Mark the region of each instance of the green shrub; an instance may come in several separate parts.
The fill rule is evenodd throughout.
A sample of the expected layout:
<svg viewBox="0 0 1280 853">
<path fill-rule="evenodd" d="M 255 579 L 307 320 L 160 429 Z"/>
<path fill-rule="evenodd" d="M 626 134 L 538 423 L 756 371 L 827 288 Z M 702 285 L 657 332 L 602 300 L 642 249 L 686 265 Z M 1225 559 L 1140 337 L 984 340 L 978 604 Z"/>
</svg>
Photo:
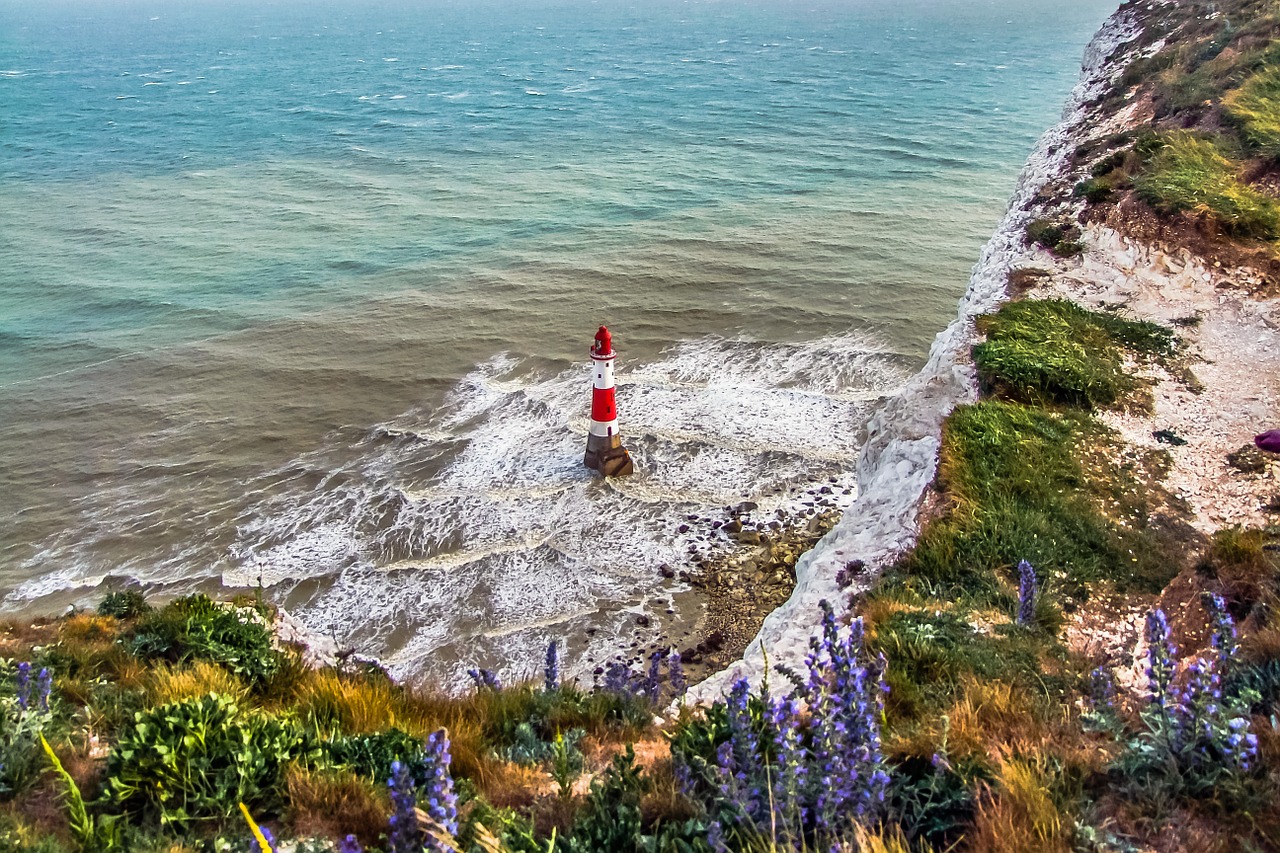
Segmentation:
<svg viewBox="0 0 1280 853">
<path fill-rule="evenodd" d="M 1160 212 L 1167 214 L 1189 211 L 1207 215 L 1230 236 L 1271 241 L 1280 236 L 1280 209 L 1275 200 L 1239 181 L 1237 165 L 1227 158 L 1213 141 L 1185 133 L 1163 136 L 1163 146 L 1159 148 L 1134 183 L 1140 196 Z"/>
<path fill-rule="evenodd" d="M 281 666 L 281 657 L 274 647 L 272 635 L 261 612 L 251 607 L 240 608 L 221 605 L 201 593 L 176 600 L 163 608 L 146 614 L 137 626 L 127 645 L 132 654 L 145 659 L 161 658 L 173 662 L 204 660 L 222 665 L 258 690 L 271 679 Z"/>
<path fill-rule="evenodd" d="M 1100 203 L 1110 199 L 1114 192 L 1112 187 L 1107 181 L 1097 178 L 1092 178 L 1078 183 L 1073 190 L 1073 195 L 1078 198 L 1084 198 L 1091 203 Z"/>
<path fill-rule="evenodd" d="M 961 762 L 958 768 L 941 753 L 935 757 L 909 756 L 895 765 L 887 800 L 889 815 L 903 830 L 911 843 L 928 845 L 927 849 L 950 849 L 955 847 L 972 822 L 976 812 L 978 783 L 991 781 L 991 775 L 972 760 Z"/>
<path fill-rule="evenodd" d="M 1173 353 L 1174 333 L 1154 324 L 1127 321 L 1117 317 L 1088 311 L 1066 300 L 1023 300 L 1005 304 L 997 314 L 979 318 L 978 327 L 988 340 L 974 347 L 973 356 L 984 390 L 1005 398 L 1032 404 L 1056 404 L 1090 409 L 1111 406 L 1135 386 L 1124 369 L 1122 346 L 1141 354 L 1161 356 Z"/>
<path fill-rule="evenodd" d="M 132 619 L 150 613 L 152 609 L 141 592 L 133 589 L 110 593 L 101 601 L 97 609 L 99 615 L 115 617 L 121 619 Z"/>
<path fill-rule="evenodd" d="M 244 803 L 257 813 L 274 813 L 280 806 L 285 765 L 292 761 L 314 762 L 320 754 L 309 744 L 300 728 L 287 719 L 242 712 L 230 698 L 211 693 L 203 698 L 165 705 L 136 714 L 134 722 L 123 731 L 108 758 L 104 800 L 129 814 L 153 819 L 180 832 L 201 821 L 217 821 L 236 816 L 238 803 Z"/>
<path fill-rule="evenodd" d="M 423 761 L 425 742 L 397 728 L 392 728 L 382 732 L 334 738 L 325 744 L 324 748 L 328 761 L 336 766 L 349 767 L 359 775 L 384 784 L 391 776 L 392 762 L 399 761 L 409 766 L 411 776 L 420 787 L 429 781 Z"/>
<path fill-rule="evenodd" d="M 1059 257 L 1066 257 L 1080 254 L 1083 250 L 1083 245 L 1077 241 L 1081 231 L 1073 224 L 1058 224 L 1046 219 L 1035 219 L 1026 226 L 1026 242 L 1037 244 L 1049 250 Z"/>
</svg>

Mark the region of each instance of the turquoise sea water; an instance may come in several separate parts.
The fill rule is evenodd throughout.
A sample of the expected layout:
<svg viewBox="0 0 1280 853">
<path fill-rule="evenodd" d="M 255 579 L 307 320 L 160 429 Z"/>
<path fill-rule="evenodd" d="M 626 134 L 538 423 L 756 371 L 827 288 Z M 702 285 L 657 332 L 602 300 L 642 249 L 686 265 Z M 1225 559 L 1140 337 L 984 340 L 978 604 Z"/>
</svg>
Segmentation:
<svg viewBox="0 0 1280 853">
<path fill-rule="evenodd" d="M 676 641 L 695 618 L 681 584 L 659 573 L 725 545 L 705 520 L 745 499 L 762 513 L 799 511 L 821 485 L 847 503 L 860 427 L 879 400 L 920 364 L 934 334 L 945 325 L 1036 136 L 1056 118 L 1088 38 L 1115 3 L 1029 0 L 849 0 L 845 2 L 532 2 L 22 3 L 0 0 L 0 515 L 0 585 L 7 611 L 55 609 L 134 580 L 163 593 L 263 584 L 313 626 L 386 656 L 401 672 L 453 673 L 464 660 L 520 671 L 555 637 L 567 638 L 583 668 L 628 645 L 635 616 L 654 615 Z M 641 473 L 619 484 L 600 484 L 579 467 L 590 393 L 585 351 L 599 322 L 615 329 L 621 417 Z"/>
</svg>

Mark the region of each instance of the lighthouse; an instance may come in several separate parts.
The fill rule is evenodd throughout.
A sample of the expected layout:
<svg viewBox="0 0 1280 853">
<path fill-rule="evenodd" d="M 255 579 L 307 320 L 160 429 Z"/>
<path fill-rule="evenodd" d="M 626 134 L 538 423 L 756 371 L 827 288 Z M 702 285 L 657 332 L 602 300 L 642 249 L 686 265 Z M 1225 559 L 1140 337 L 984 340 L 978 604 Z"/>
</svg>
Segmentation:
<svg viewBox="0 0 1280 853">
<path fill-rule="evenodd" d="M 616 355 L 613 349 L 610 333 L 606 326 L 600 326 L 590 353 L 592 361 L 593 381 L 591 420 L 584 460 L 586 466 L 608 477 L 630 476 L 634 469 L 629 453 L 622 445 L 618 427 L 613 372 L 613 366 Z"/>
</svg>

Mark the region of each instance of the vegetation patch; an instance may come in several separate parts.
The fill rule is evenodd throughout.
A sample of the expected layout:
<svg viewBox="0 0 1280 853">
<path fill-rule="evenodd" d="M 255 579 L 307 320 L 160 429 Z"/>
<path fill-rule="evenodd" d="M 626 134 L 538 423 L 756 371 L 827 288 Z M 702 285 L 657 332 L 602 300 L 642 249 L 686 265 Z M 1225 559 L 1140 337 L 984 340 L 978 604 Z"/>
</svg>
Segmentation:
<svg viewBox="0 0 1280 853">
<path fill-rule="evenodd" d="M 1173 354 L 1176 339 L 1170 330 L 1153 323 L 1129 321 L 1114 315 L 1088 311 L 1067 300 L 1023 300 L 1004 304 L 998 313 L 979 318 L 977 326 L 987 339 L 973 348 L 973 356 L 984 391 L 999 397 L 1035 405 L 1053 404 L 1091 409 L 1111 406 L 1136 387 L 1124 368 L 1125 350 L 1143 357 L 1164 357 Z"/>
<path fill-rule="evenodd" d="M 1243 85 L 1225 97 L 1224 104 L 1226 116 L 1238 125 L 1245 141 L 1251 149 L 1265 156 L 1274 157 L 1280 156 L 1280 69 L 1265 68 L 1247 79 Z"/>
<path fill-rule="evenodd" d="M 1026 226 L 1026 242 L 1040 245 L 1059 257 L 1070 257 L 1082 253 L 1084 246 L 1079 242 L 1080 230 L 1074 223 L 1059 223 L 1044 219 L 1035 219 Z"/>
<path fill-rule="evenodd" d="M 1218 142 L 1185 132 L 1173 132 L 1162 137 L 1163 143 L 1134 182 L 1137 193 L 1160 213 L 1169 214 L 1188 212 L 1205 217 L 1230 236 L 1273 242 L 1280 234 L 1280 208 L 1275 199 L 1252 188 L 1239 179 L 1240 167 L 1225 155 Z"/>
</svg>

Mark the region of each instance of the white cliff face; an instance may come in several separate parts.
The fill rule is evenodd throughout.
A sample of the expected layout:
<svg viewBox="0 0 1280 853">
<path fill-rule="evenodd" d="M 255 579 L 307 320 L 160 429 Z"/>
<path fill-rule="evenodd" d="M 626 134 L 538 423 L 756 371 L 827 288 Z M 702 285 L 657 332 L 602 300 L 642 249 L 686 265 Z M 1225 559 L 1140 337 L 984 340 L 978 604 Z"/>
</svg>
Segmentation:
<svg viewBox="0 0 1280 853">
<path fill-rule="evenodd" d="M 735 680 L 745 677 L 757 687 L 765 674 L 765 663 L 800 667 L 820 618 L 819 602 L 825 599 L 835 603 L 852 590 L 839 590 L 836 575 L 848 561 L 863 560 L 871 577 L 914 543 L 918 530 L 917 518 L 922 495 L 935 476 L 942 421 L 957 404 L 976 400 L 976 381 L 968 353 L 975 338 L 974 317 L 994 310 L 1005 298 L 1008 271 L 1035 256 L 1025 244 L 1024 233 L 1037 192 L 1066 167 L 1084 129 L 1087 104 L 1107 90 L 1126 64 L 1116 52 L 1141 32 L 1133 14 L 1122 8 L 1101 28 L 1086 50 L 1081 78 L 1068 101 L 1063 120 L 1041 138 L 1021 175 L 1008 211 L 975 267 L 955 320 L 935 338 L 927 365 L 870 421 L 858 464 L 858 496 L 839 524 L 796 564 L 797 585 L 790 599 L 769 616 L 741 661 L 690 690 L 692 701 L 709 701 L 727 692 Z"/>
</svg>

